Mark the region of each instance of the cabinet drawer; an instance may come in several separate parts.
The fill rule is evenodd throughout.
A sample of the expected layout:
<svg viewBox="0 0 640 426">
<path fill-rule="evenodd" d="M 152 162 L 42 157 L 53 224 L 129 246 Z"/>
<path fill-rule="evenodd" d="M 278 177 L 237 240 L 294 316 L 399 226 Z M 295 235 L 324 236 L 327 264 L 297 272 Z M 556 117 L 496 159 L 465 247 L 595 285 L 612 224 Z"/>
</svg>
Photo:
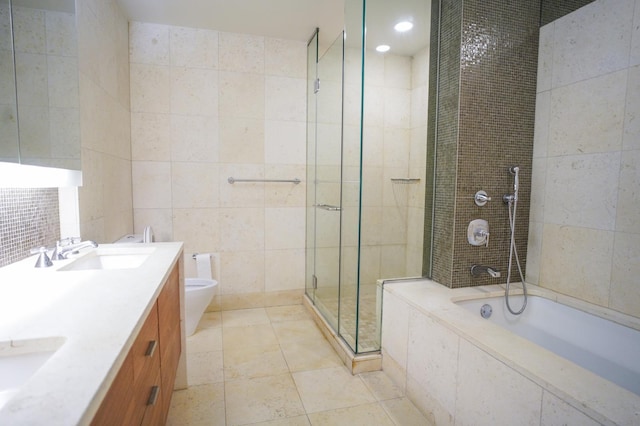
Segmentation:
<svg viewBox="0 0 640 426">
<path fill-rule="evenodd" d="M 165 398 L 165 393 L 161 384 L 161 371 L 158 369 L 153 379 L 140 394 L 145 396 L 144 400 L 145 408 L 144 416 L 141 425 L 151 425 L 155 426 L 165 424 L 164 413 L 164 406 L 163 401 Z"/>
<path fill-rule="evenodd" d="M 135 341 L 132 346 L 131 351 L 133 357 L 134 379 L 134 383 L 136 383 L 152 369 L 153 365 L 159 360 L 160 356 L 159 334 L 158 327 L 158 311 L 157 304 L 153 304 L 153 309 L 149 312 L 148 316 Z"/>
</svg>

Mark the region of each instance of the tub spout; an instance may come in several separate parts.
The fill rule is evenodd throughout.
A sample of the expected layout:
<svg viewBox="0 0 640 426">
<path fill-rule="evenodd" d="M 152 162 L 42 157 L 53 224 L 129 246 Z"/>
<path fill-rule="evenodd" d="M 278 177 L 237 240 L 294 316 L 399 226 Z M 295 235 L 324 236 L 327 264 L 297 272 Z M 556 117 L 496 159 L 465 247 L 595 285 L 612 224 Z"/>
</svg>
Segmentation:
<svg viewBox="0 0 640 426">
<path fill-rule="evenodd" d="M 478 277 L 485 273 L 489 274 L 492 278 L 499 278 L 502 274 L 497 270 L 488 266 L 474 264 L 474 265 L 471 266 L 471 273 L 474 277 Z"/>
</svg>

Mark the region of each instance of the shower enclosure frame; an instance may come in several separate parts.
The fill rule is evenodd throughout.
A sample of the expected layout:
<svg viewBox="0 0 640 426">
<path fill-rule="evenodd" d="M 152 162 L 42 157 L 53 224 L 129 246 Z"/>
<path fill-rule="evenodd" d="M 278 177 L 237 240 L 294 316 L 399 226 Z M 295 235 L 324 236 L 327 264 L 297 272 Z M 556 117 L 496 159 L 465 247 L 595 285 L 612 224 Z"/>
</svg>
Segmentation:
<svg viewBox="0 0 640 426">
<path fill-rule="evenodd" d="M 322 51 L 317 30 L 308 43 L 307 98 L 307 194 L 306 295 L 328 324 L 355 355 L 380 351 L 381 297 L 381 280 L 421 275 L 424 256 L 422 245 L 422 227 L 409 243 L 409 237 L 414 228 L 409 219 L 409 211 L 424 227 L 424 202 L 418 188 L 425 183 L 426 164 L 411 169 L 410 152 L 414 134 L 411 120 L 403 124 L 389 123 L 370 108 L 377 103 L 380 111 L 385 108 L 382 93 L 397 95 L 397 90 L 404 90 L 400 97 L 407 100 L 405 117 L 411 114 L 410 102 L 415 94 L 412 77 L 414 60 L 413 54 L 390 54 L 389 64 L 401 77 L 393 76 L 390 85 L 376 86 L 376 77 L 370 77 L 365 86 L 365 72 L 380 73 L 388 58 L 366 48 L 367 0 L 347 0 L 345 4 L 345 30 L 332 45 Z M 337 97 L 331 104 L 340 109 L 339 122 L 326 122 L 326 92 Z M 326 192 L 327 174 L 339 182 L 332 194 Z M 368 0 L 376 14 L 389 6 L 381 1 Z M 336 163 L 327 163 L 326 149 L 330 146 L 336 150 L 332 157 Z M 402 152 L 387 162 L 384 152 L 398 152 Z M 394 86 L 396 78 L 405 78 L 405 87 Z M 425 57 L 423 71 L 428 73 L 428 51 Z M 415 206 L 409 206 L 409 200 L 420 205 L 420 211 L 416 214 Z M 414 248 L 413 257 L 409 258 L 410 243 Z M 332 125 L 339 125 L 333 131 L 327 131 Z M 396 63 L 402 64 L 398 71 L 394 67 Z M 426 146 L 426 129 L 425 134 L 422 149 Z M 371 21 L 369 31 L 376 25 Z M 396 105 L 386 106 L 392 111 Z M 365 106 L 365 95 L 369 100 Z M 332 257 L 328 262 L 327 253 Z"/>
</svg>

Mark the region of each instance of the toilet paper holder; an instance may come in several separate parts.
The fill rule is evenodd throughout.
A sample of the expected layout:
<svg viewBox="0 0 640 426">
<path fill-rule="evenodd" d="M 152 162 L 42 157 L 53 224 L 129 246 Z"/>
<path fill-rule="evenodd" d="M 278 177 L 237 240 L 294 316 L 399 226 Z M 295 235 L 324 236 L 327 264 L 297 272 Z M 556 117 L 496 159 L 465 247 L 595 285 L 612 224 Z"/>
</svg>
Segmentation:
<svg viewBox="0 0 640 426">
<path fill-rule="evenodd" d="M 193 259 L 195 260 L 198 255 L 200 255 L 200 253 L 193 253 L 192 258 Z M 204 253 L 202 254 L 206 254 L 210 257 L 213 255 L 210 253 Z"/>
</svg>

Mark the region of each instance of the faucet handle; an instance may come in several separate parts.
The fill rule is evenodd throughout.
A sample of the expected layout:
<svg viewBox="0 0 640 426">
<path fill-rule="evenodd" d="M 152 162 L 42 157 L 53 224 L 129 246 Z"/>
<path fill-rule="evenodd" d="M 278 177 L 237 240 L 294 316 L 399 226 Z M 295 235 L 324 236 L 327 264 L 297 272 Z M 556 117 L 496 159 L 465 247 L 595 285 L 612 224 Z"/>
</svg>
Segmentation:
<svg viewBox="0 0 640 426">
<path fill-rule="evenodd" d="M 47 254 L 47 248 L 43 246 L 38 249 L 37 249 L 39 253 L 39 256 L 34 266 L 37 268 L 43 268 L 52 266 L 53 264 L 51 260 Z M 33 253 L 33 248 L 32 251 Z"/>
<path fill-rule="evenodd" d="M 482 240 L 484 240 L 485 247 L 489 247 L 489 240 L 490 232 L 484 229 L 478 229 L 475 233 L 475 235 L 478 239 L 480 242 L 480 244 L 482 244 Z"/>
<path fill-rule="evenodd" d="M 64 258 L 61 252 L 61 248 L 70 244 L 71 244 L 71 242 L 70 238 L 66 238 L 55 242 L 57 243 L 51 257 L 52 260 L 63 260 Z"/>
</svg>

